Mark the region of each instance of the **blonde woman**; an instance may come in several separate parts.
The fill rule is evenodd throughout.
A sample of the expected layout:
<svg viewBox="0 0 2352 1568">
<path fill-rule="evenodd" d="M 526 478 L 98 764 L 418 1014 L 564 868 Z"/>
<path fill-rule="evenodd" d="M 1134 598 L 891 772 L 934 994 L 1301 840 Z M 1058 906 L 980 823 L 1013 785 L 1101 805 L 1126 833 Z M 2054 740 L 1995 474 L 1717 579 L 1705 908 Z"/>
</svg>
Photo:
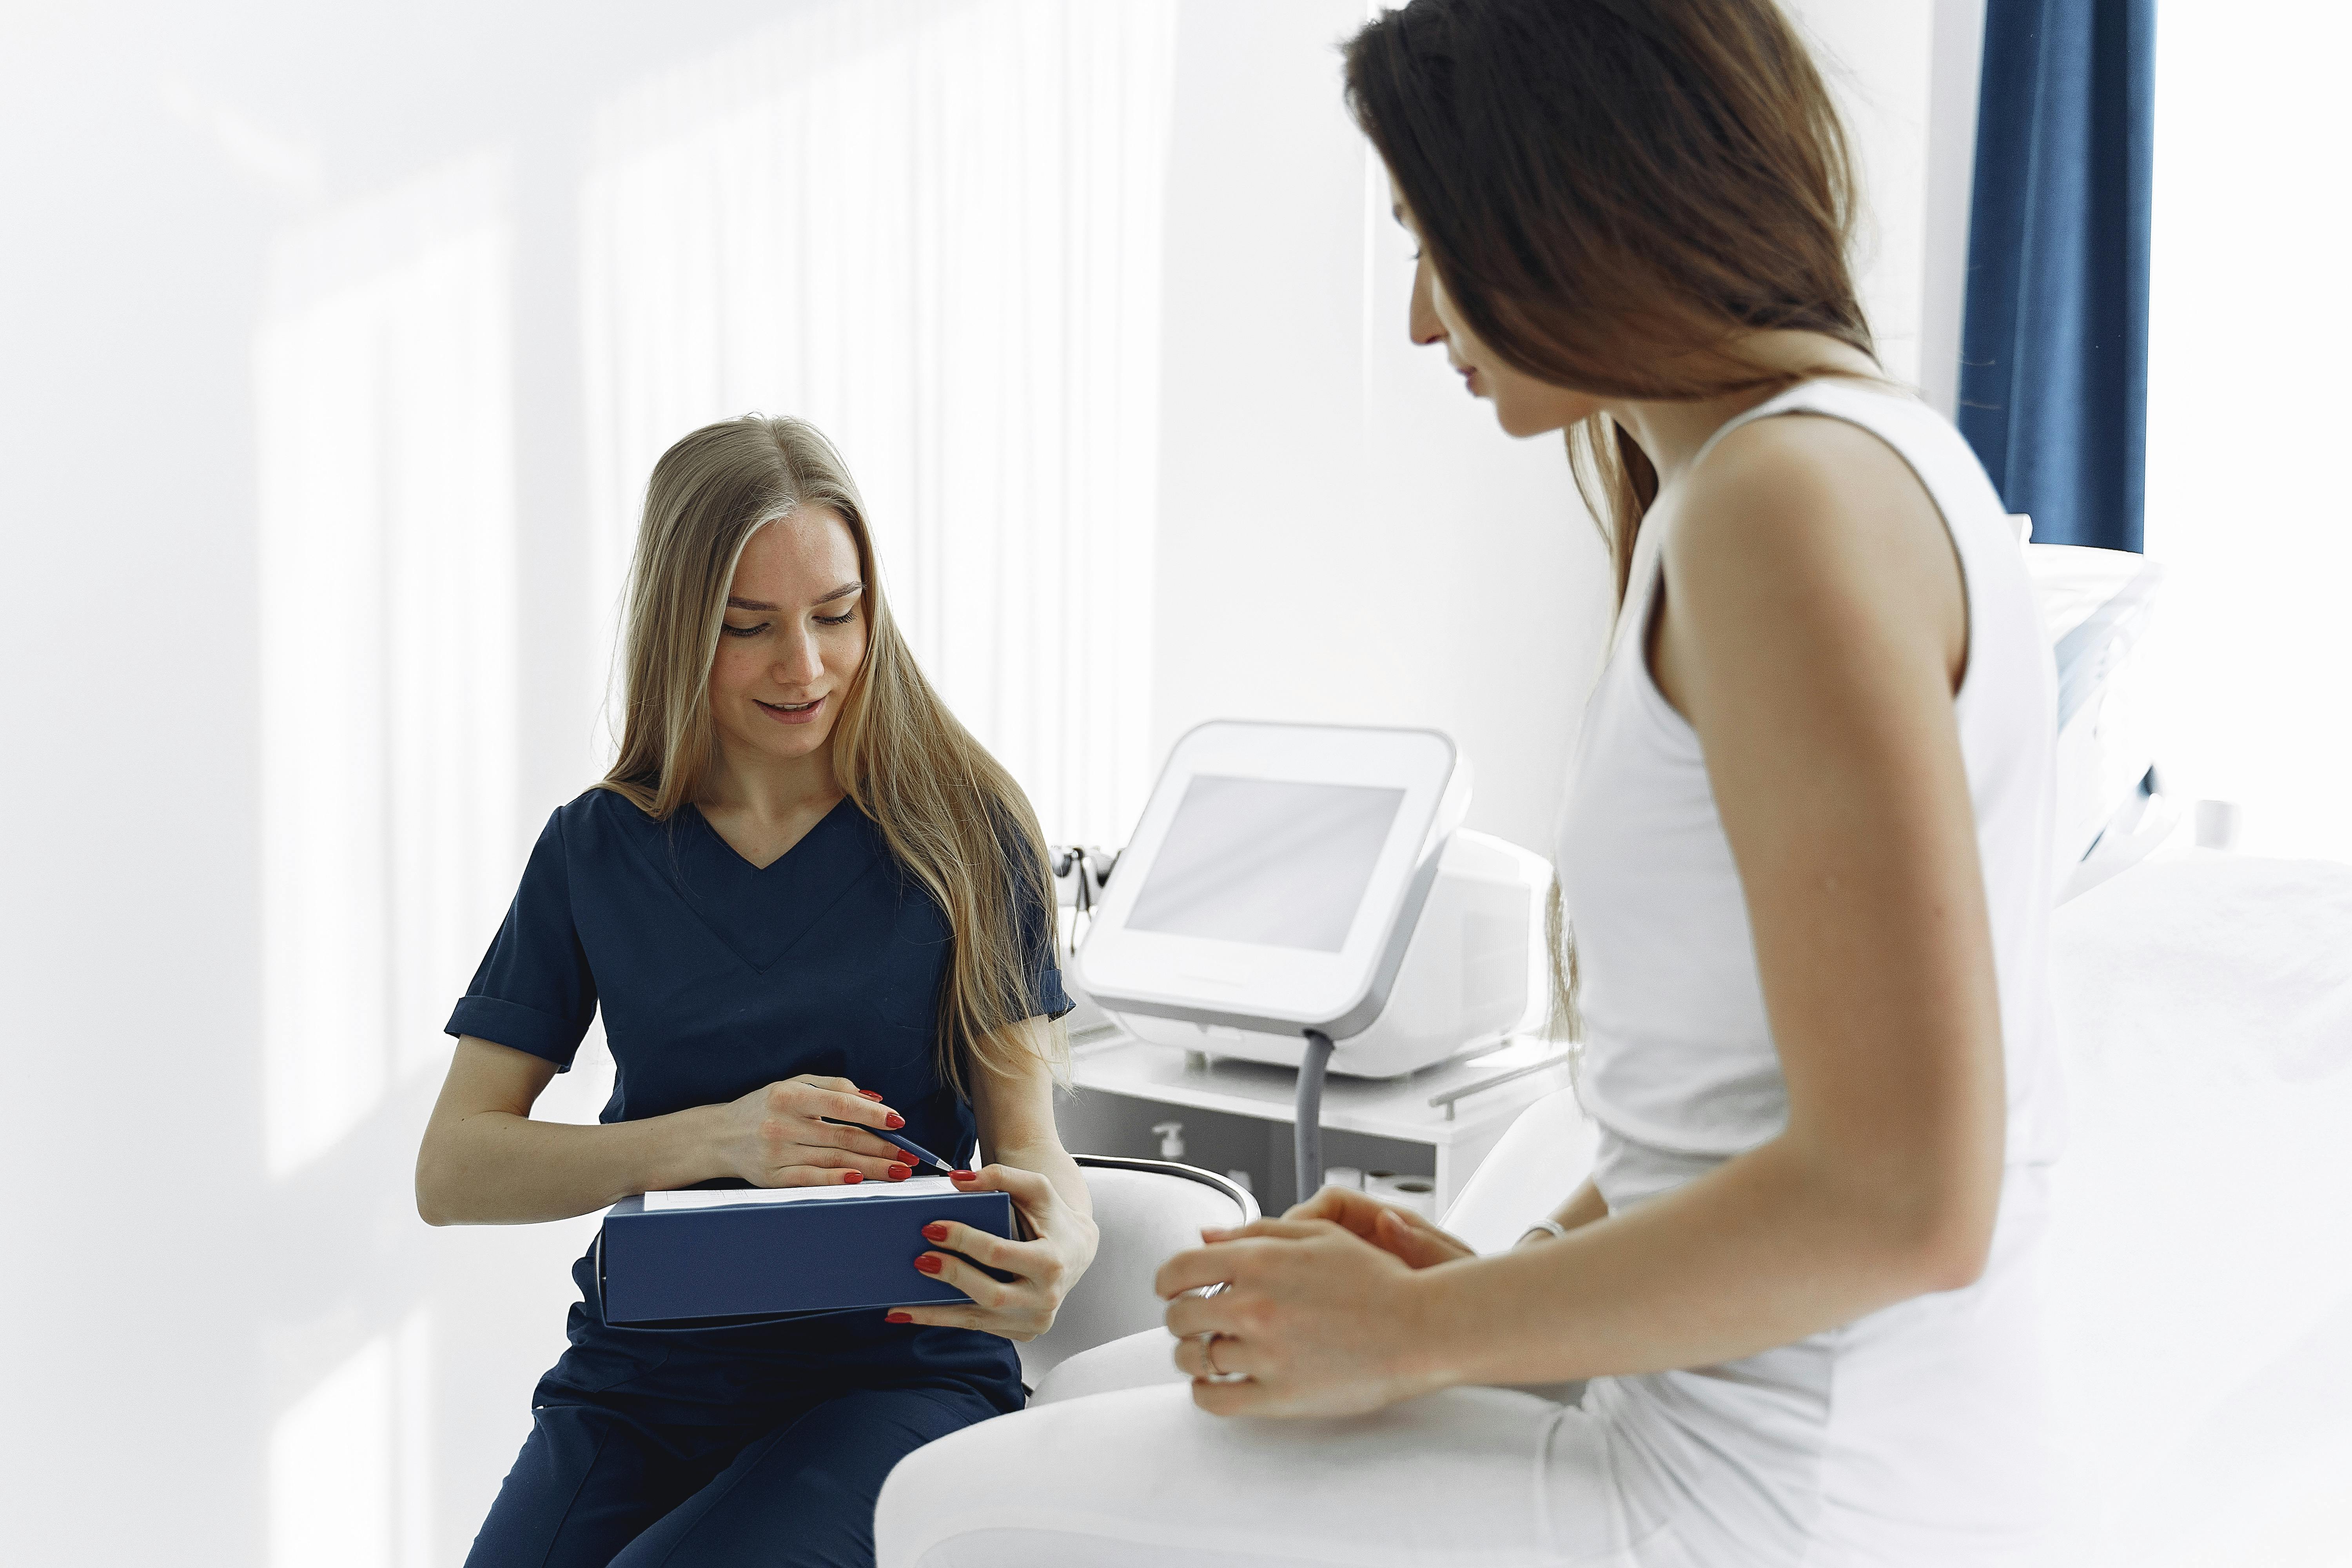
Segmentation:
<svg viewBox="0 0 2352 1568">
<path fill-rule="evenodd" d="M 1010 1243 L 948 1223 L 909 1228 L 907 1266 L 955 1285 L 972 1304 L 685 1332 L 643 1332 L 605 1324 L 588 1259 L 577 1263 L 567 1351 L 533 1394 L 534 1427 L 475 1542 L 472 1564 L 866 1563 L 874 1500 L 890 1468 L 914 1447 L 1023 1404 L 1013 1342 L 1042 1332 L 1096 1249 L 1087 1192 L 1050 1114 L 1064 997 L 1052 948 L 1050 886 L 1035 816 L 1013 779 L 952 717 L 917 668 L 883 601 L 863 502 L 836 452 L 803 421 L 750 416 L 698 429 L 664 454 L 648 484 L 628 613 L 625 726 L 619 760 L 602 784 L 554 812 L 533 850 L 512 908 L 446 1029 L 459 1043 L 418 1156 L 419 1212 L 433 1224 L 522 1224 L 584 1214 L 632 1194 L 718 1183 L 772 1186 L 906 1180 L 908 1155 L 866 1129 L 889 1130 L 967 1164 L 976 1145 L 993 1162 L 955 1180 L 1011 1194 L 1034 1239 Z M 533 1121 L 530 1109 L 601 1009 L 617 1074 L 613 1098 L 593 1128 Z M 1001 1283 L 954 1255 L 961 1251 L 1011 1277 Z"/>
</svg>

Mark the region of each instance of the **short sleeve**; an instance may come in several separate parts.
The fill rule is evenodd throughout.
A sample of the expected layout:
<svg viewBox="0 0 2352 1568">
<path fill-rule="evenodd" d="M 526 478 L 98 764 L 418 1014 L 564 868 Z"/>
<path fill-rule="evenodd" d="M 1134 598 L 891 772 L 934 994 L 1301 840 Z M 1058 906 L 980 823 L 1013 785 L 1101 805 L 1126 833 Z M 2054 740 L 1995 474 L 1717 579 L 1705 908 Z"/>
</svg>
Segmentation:
<svg viewBox="0 0 2352 1568">
<path fill-rule="evenodd" d="M 534 847 L 507 916 L 444 1031 L 452 1036 L 472 1036 L 548 1059 L 567 1071 L 597 1008 L 594 983 L 572 917 L 566 849 L 560 814 L 551 816 Z"/>
<path fill-rule="evenodd" d="M 1038 1015 L 1055 1020 L 1071 1012 L 1075 1005 L 1063 986 L 1055 934 L 1055 909 L 1039 901 L 1038 889 L 1030 879 L 1017 875 L 1017 865 L 1007 864 L 1015 891 L 1020 931 L 1031 986 L 1030 996 Z M 1018 835 L 1008 847 L 1008 855 L 1020 853 Z M 1046 897 L 1051 898 L 1052 884 L 1050 879 L 1045 879 Z"/>
</svg>

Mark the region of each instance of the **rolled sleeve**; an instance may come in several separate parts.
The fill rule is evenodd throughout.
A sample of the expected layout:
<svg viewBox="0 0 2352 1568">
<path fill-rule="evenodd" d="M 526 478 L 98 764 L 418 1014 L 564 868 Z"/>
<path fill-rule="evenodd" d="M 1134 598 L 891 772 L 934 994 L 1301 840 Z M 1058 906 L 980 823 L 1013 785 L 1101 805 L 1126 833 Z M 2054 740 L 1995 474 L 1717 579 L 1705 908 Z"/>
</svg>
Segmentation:
<svg viewBox="0 0 2352 1568">
<path fill-rule="evenodd" d="M 532 851 L 512 904 L 472 981 L 444 1029 L 450 1036 L 471 1036 L 543 1058 L 567 1071 L 596 1010 L 596 988 L 572 918 L 567 856 L 559 814 L 551 817 Z"/>
<path fill-rule="evenodd" d="M 1025 845 L 1026 835 L 1014 831 L 1004 834 L 1008 858 L 1006 873 L 1014 887 L 1021 947 L 1027 959 L 1032 1015 L 1055 1020 L 1073 1011 L 1075 1005 L 1064 988 L 1055 942 L 1055 910 L 1050 901 L 1041 904 L 1031 879 L 1020 875 L 1018 866 L 1010 862 L 1013 856 L 1036 854 Z M 1051 879 L 1045 879 L 1045 895 L 1049 901 L 1053 895 Z"/>
</svg>

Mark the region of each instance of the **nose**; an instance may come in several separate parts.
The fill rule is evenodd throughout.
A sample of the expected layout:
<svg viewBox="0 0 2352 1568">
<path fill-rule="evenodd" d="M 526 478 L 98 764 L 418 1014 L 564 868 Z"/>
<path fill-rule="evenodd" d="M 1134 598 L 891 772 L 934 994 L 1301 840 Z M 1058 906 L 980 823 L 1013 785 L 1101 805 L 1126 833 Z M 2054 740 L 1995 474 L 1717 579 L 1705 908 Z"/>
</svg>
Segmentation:
<svg viewBox="0 0 2352 1568">
<path fill-rule="evenodd" d="M 1416 263 L 1408 311 L 1408 332 L 1410 341 L 1416 346 L 1429 346 L 1444 342 L 1447 335 L 1433 305 L 1433 271 L 1431 260 L 1425 251 Z"/>
<path fill-rule="evenodd" d="M 772 669 L 772 676 L 781 686 L 803 687 L 811 684 L 823 674 L 824 663 L 814 637 L 807 626 L 802 626 L 782 640 Z"/>
</svg>

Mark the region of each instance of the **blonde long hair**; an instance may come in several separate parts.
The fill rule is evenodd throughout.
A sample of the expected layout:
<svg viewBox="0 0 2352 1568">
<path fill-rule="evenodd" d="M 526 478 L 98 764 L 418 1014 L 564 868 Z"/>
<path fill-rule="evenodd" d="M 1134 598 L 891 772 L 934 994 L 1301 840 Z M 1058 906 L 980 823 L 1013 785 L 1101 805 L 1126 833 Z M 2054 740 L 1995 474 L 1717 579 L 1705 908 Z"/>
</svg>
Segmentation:
<svg viewBox="0 0 2352 1568">
<path fill-rule="evenodd" d="M 650 476 L 631 575 L 624 649 L 626 697 L 619 756 L 601 784 L 662 822 L 696 798 L 716 758 L 717 736 L 707 689 L 740 552 L 758 528 L 805 507 L 831 510 L 845 522 L 856 545 L 867 633 L 866 655 L 843 698 L 829 745 L 835 779 L 853 804 L 877 825 L 892 856 L 943 910 L 954 942 L 939 1005 L 940 1072 L 969 1099 L 968 1061 L 1006 1074 L 1027 1048 L 1009 1027 L 1044 1012 L 1034 975 L 1038 955 L 1051 947 L 1055 902 L 1042 832 L 1024 792 L 951 713 L 919 668 L 887 605 L 863 500 L 839 454 L 820 432 L 802 419 L 750 415 L 698 428 L 666 451 Z M 1044 1049 L 1058 1076 L 1067 1058 L 1063 1030 L 1048 1030 Z"/>
</svg>

